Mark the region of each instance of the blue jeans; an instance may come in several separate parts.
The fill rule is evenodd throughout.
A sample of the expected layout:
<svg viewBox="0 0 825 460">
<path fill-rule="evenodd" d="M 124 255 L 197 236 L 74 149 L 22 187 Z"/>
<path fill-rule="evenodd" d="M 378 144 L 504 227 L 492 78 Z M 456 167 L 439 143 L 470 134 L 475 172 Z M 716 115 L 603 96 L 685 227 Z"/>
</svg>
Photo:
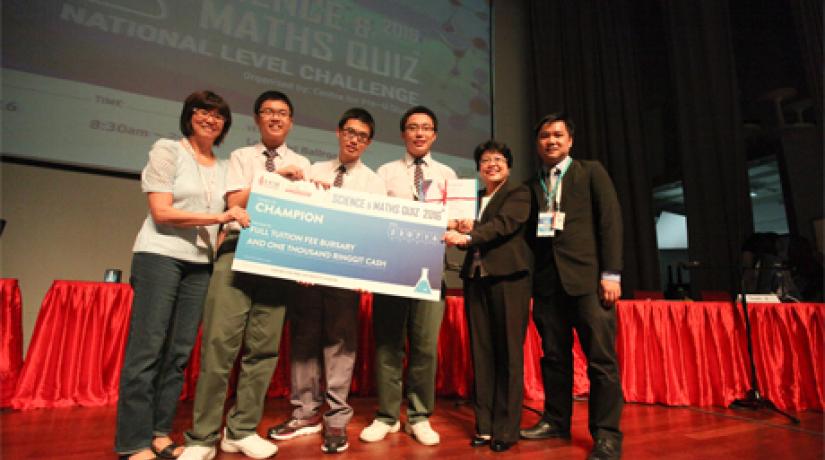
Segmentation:
<svg viewBox="0 0 825 460">
<path fill-rule="evenodd" d="M 201 318 L 205 296 L 211 272 L 211 264 L 188 262 L 157 254 L 138 252 L 133 255 L 130 281 L 134 291 L 129 336 L 120 378 L 115 449 L 119 454 L 130 454 L 150 447 L 154 437 L 167 435 L 171 430 L 183 383 L 183 373 L 188 363 Z"/>
</svg>

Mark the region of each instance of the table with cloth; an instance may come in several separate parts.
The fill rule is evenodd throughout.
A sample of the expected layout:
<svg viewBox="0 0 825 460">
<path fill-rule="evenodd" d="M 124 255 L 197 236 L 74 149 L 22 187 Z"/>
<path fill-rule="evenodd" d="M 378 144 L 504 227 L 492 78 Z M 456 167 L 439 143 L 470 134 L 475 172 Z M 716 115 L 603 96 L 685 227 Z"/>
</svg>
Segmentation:
<svg viewBox="0 0 825 460">
<path fill-rule="evenodd" d="M 11 399 L 16 388 L 19 374 L 22 367 L 23 359 L 22 353 L 23 345 L 22 322 L 22 297 L 17 279 L 0 278 L 0 408 L 9 406 Z"/>
<path fill-rule="evenodd" d="M 618 301 L 618 326 L 617 349 L 625 398 L 629 402 L 658 403 L 667 405 L 726 406 L 750 388 L 749 367 L 742 307 L 726 302 L 696 302 L 649 300 Z M 93 406 L 113 403 L 117 396 L 117 383 L 127 334 L 132 291 L 126 284 L 56 281 L 44 300 L 12 403 L 15 408 L 54 407 L 77 405 Z M 748 304 L 760 391 L 784 410 L 823 410 L 825 400 L 825 304 L 791 303 L 787 304 Z M 469 398 L 471 389 L 472 367 L 463 298 L 448 296 L 438 347 L 439 359 L 436 386 L 438 396 Z M 359 351 L 352 382 L 353 395 L 375 395 L 373 362 L 374 344 L 371 325 L 372 295 L 365 294 L 361 297 Z M 525 398 L 535 400 L 544 398 L 538 359 L 541 355 L 540 339 L 531 321 L 525 343 Z M 284 398 L 289 392 L 289 334 L 284 334 L 280 358 L 268 395 Z M 199 367 L 200 338 L 186 373 L 182 398 L 193 398 Z M 576 342 L 574 393 L 584 395 L 588 390 L 585 359 Z"/>
<path fill-rule="evenodd" d="M 53 283 L 43 300 L 11 404 L 12 408 L 21 409 L 44 407 L 95 406 L 111 404 L 117 401 L 120 369 L 128 333 L 133 291 L 128 284 L 57 280 Z"/>
</svg>

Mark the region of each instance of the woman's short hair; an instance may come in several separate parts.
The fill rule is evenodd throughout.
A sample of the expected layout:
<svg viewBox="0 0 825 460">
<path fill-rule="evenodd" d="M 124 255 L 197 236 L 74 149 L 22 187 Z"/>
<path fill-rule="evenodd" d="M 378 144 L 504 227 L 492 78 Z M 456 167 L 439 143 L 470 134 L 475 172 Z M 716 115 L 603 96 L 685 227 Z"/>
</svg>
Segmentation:
<svg viewBox="0 0 825 460">
<path fill-rule="evenodd" d="M 481 157 L 485 152 L 490 151 L 496 152 L 502 154 L 505 158 L 507 162 L 508 168 L 512 168 L 513 162 L 513 157 L 510 148 L 504 143 L 492 139 L 479 144 L 474 151 L 474 158 L 478 172 L 480 169 L 480 161 Z"/>
<path fill-rule="evenodd" d="M 230 128 L 232 123 L 231 111 L 228 105 L 222 97 L 211 91 L 207 90 L 203 90 L 192 93 L 188 96 L 184 102 L 180 117 L 180 131 L 186 137 L 190 137 L 194 132 L 191 120 L 196 109 L 203 109 L 208 111 L 217 110 L 220 115 L 224 117 L 224 121 L 221 133 L 214 142 L 215 146 L 220 145 Z"/>
</svg>

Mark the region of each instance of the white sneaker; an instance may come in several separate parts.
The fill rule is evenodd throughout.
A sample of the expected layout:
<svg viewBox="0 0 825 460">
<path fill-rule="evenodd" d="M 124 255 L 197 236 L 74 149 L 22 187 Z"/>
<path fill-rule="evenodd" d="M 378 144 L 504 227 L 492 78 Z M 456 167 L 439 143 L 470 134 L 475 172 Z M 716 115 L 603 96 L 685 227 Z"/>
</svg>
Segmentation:
<svg viewBox="0 0 825 460">
<path fill-rule="evenodd" d="M 440 440 L 439 434 L 433 430 L 428 420 L 420 422 L 413 425 L 406 425 L 406 431 L 414 437 L 419 442 L 424 445 L 430 446 L 439 444 Z"/>
<path fill-rule="evenodd" d="M 224 431 L 220 446 L 222 451 L 230 453 L 242 452 L 246 456 L 256 459 L 264 459 L 275 455 L 278 451 L 278 447 L 274 444 L 260 437 L 257 433 L 250 435 L 238 440 L 228 439 L 226 427 Z"/>
<path fill-rule="evenodd" d="M 189 446 L 185 446 L 184 450 L 178 458 L 178 460 L 212 460 L 216 456 L 217 450 L 214 446 L 191 445 Z"/>
<path fill-rule="evenodd" d="M 389 425 L 376 419 L 368 426 L 363 429 L 360 434 L 360 439 L 365 442 L 376 442 L 384 439 L 388 433 L 395 433 L 399 431 L 400 427 L 400 422 L 396 421 L 394 425 Z"/>
</svg>

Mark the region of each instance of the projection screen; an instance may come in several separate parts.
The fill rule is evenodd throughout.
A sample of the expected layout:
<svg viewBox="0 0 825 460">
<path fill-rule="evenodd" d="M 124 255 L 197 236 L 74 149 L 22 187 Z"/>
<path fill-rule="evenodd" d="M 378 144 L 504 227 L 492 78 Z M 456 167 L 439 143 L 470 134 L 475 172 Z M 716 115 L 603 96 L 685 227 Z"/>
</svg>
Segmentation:
<svg viewBox="0 0 825 460">
<path fill-rule="evenodd" d="M 403 155 L 398 118 L 408 108 L 422 103 L 438 114 L 440 128 L 433 152 L 437 159 L 453 166 L 463 177 L 475 176 L 472 148 L 490 136 L 492 105 L 490 89 L 490 5 L 488 0 L 155 0 L 135 1 L 119 0 L 3 1 L 2 34 L 2 153 L 9 156 L 121 172 L 137 172 L 143 167 L 149 147 L 159 137 L 179 138 L 178 119 L 183 98 L 194 90 L 211 89 L 226 98 L 233 112 L 233 127 L 217 153 L 224 158 L 235 148 L 259 141 L 251 110 L 255 97 L 270 88 L 289 94 L 295 106 L 294 128 L 286 143 L 315 162 L 335 156 L 337 145 L 333 132 L 340 113 L 353 106 L 367 108 L 377 119 L 375 140 L 363 158 L 373 168 Z"/>
</svg>

